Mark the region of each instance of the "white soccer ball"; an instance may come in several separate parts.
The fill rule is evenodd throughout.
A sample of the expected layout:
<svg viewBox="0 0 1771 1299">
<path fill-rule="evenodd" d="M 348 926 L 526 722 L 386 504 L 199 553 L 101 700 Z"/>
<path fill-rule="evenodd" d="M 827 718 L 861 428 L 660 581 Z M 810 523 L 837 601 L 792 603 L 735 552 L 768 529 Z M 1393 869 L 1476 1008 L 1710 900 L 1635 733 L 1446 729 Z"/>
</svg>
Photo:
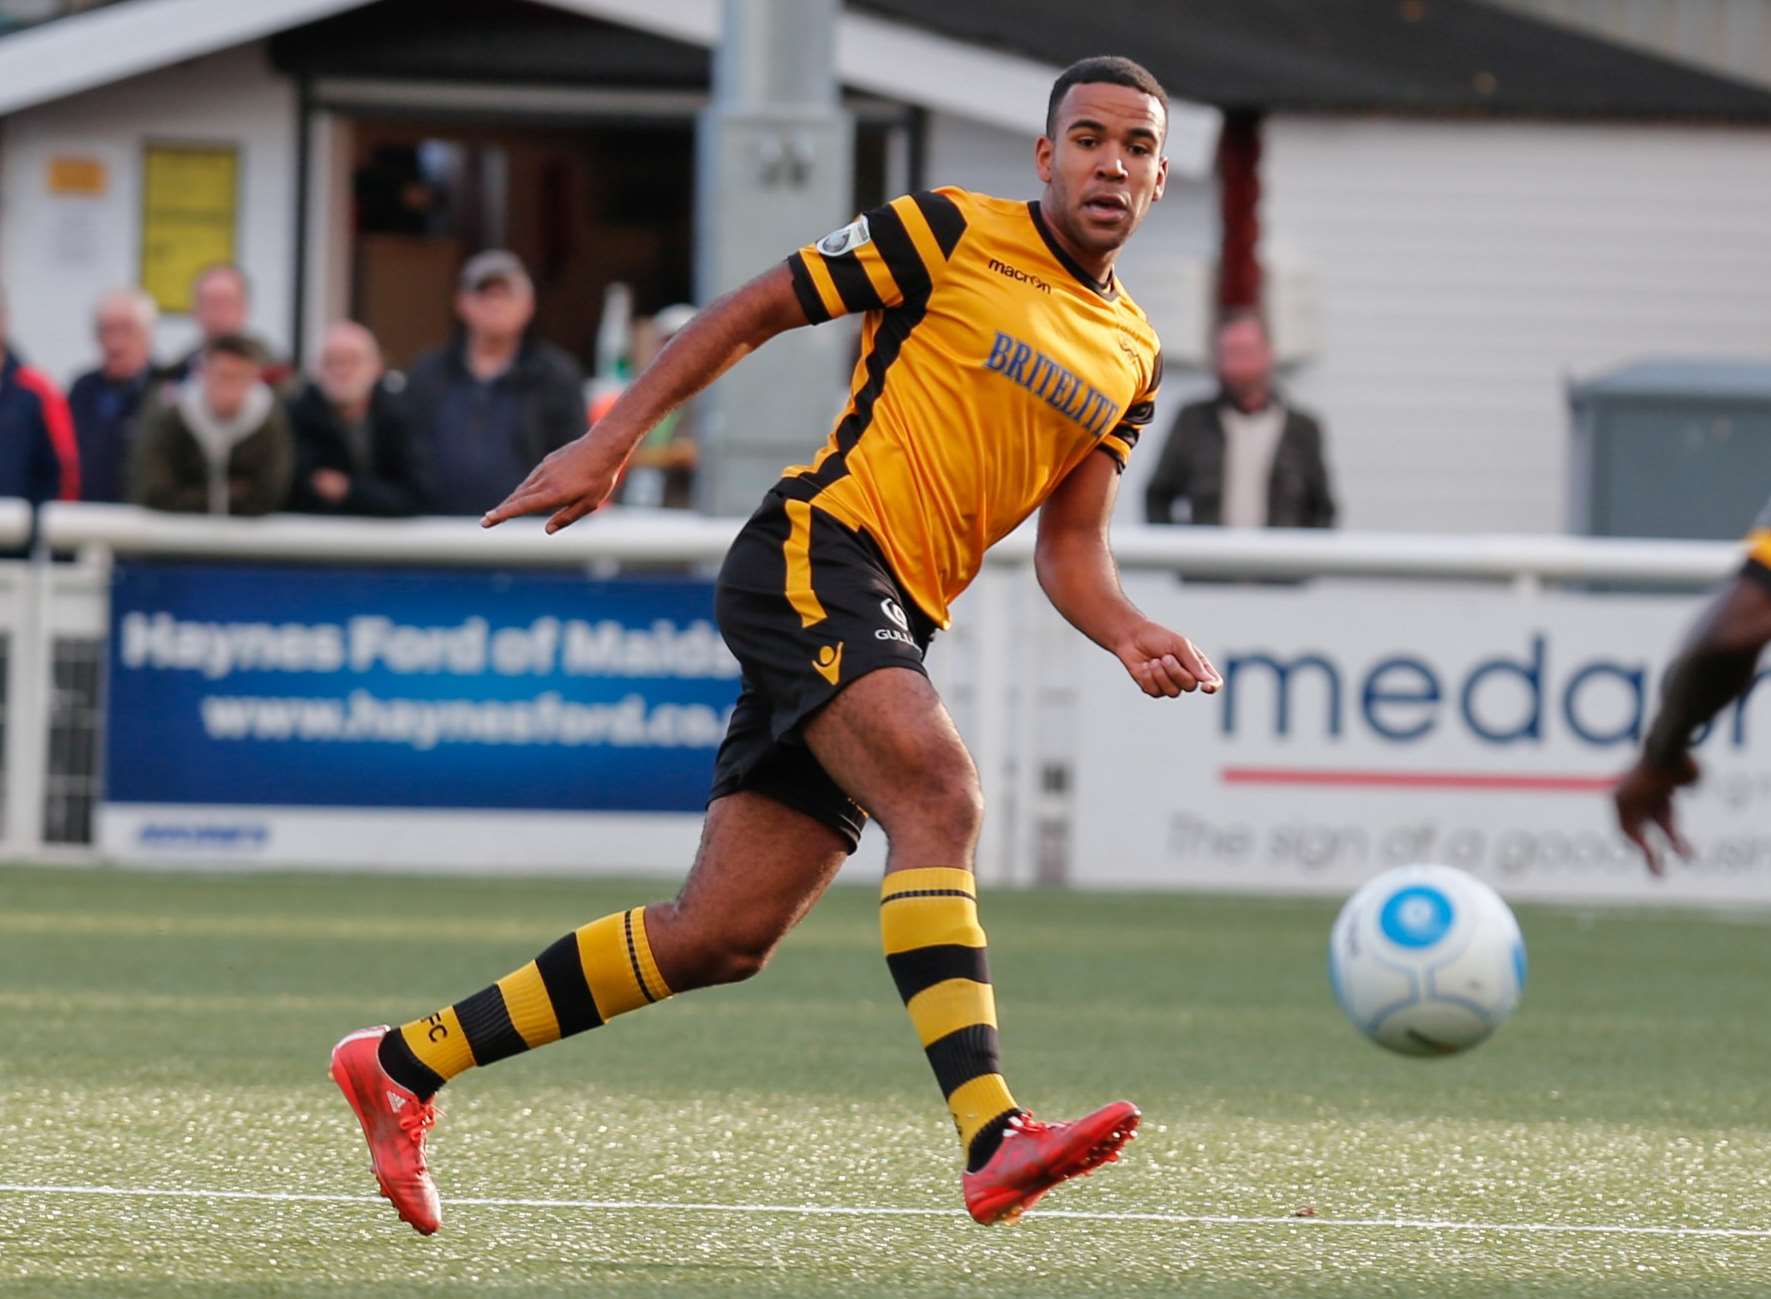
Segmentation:
<svg viewBox="0 0 1771 1299">
<path fill-rule="evenodd" d="M 1419 864 L 1390 870 L 1365 883 L 1344 905 L 1332 930 L 1329 971 L 1337 1001 L 1351 1022 L 1376 1043 L 1410 1056 L 1443 1056 L 1466 1050 L 1488 1038 L 1514 1011 L 1526 980 L 1527 961 L 1523 938 L 1510 908 L 1491 887 L 1458 868 Z"/>
</svg>

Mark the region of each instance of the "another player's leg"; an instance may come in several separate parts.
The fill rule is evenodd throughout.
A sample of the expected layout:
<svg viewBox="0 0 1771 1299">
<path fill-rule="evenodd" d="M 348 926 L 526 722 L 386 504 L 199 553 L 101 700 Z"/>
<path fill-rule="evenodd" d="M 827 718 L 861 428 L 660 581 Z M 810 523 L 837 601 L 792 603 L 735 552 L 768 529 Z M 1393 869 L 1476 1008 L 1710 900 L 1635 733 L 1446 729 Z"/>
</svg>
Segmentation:
<svg viewBox="0 0 1771 1299">
<path fill-rule="evenodd" d="M 882 938 L 888 964 L 952 1114 L 966 1157 L 965 1192 L 968 1208 L 980 1222 L 1012 1220 L 1054 1185 L 1113 1159 L 1137 1127 L 1138 1110 L 1119 1101 L 1071 1125 L 1033 1122 L 1015 1101 L 1002 1074 L 995 1004 L 971 867 L 984 809 L 976 769 L 930 681 L 916 671 L 885 667 L 851 684 L 807 725 L 806 740 L 821 764 L 886 830 L 890 847 L 881 905 Z"/>
<path fill-rule="evenodd" d="M 471 996 L 390 1032 L 385 1026 L 351 1033 L 334 1048 L 331 1072 L 356 1113 L 368 1140 L 379 1185 L 404 1220 L 426 1235 L 440 1224 L 440 1203 L 426 1164 L 425 1139 L 435 1120 L 434 1092 L 460 1073 L 600 1026 L 610 1019 L 687 990 L 744 979 L 760 970 L 779 941 L 820 896 L 845 857 L 848 845 L 836 831 L 759 793 L 738 792 L 711 803 L 694 869 L 675 899 L 608 915 L 561 938 L 532 961 Z"/>
</svg>

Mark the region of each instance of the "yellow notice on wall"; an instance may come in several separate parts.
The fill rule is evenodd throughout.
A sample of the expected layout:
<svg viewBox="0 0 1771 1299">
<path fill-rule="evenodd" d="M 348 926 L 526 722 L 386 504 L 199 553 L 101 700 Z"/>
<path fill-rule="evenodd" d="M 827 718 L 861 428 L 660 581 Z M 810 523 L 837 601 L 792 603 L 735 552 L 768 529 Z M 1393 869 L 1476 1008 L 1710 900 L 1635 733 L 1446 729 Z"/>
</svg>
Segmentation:
<svg viewBox="0 0 1771 1299">
<path fill-rule="evenodd" d="M 235 262 L 238 209 L 239 152 L 234 146 L 210 146 L 149 144 L 144 151 L 142 226 L 141 285 L 166 313 L 188 313 L 192 305 L 192 283 L 198 271 L 216 262 Z"/>
</svg>

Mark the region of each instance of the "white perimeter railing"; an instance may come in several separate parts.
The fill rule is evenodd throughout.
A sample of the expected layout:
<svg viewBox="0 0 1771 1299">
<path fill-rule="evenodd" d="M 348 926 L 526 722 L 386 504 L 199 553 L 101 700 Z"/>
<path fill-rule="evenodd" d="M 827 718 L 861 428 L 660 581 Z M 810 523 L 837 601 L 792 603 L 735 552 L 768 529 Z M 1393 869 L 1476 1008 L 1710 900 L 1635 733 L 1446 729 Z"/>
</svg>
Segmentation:
<svg viewBox="0 0 1771 1299">
<path fill-rule="evenodd" d="M 426 518 L 405 520 L 339 519 L 292 515 L 237 519 L 161 514 L 133 507 L 57 502 L 45 508 L 44 535 L 55 550 L 88 553 L 401 565 L 579 567 L 638 562 L 714 562 L 720 560 L 743 521 L 671 512 L 612 511 L 550 537 L 534 519 L 488 530 L 465 518 Z M 1693 587 L 1714 583 L 1740 561 L 1740 547 L 1734 543 L 1510 535 L 1359 533 L 1275 529 L 1250 532 L 1181 527 L 1123 526 L 1114 528 L 1113 549 L 1122 568 L 1167 570 L 1208 577 L 1392 577 L 1506 581 L 1634 582 Z M 989 552 L 992 565 L 1013 568 L 1032 563 L 1034 534 L 1025 527 Z M 29 528 L 28 506 L 0 500 L 0 539 L 22 540 Z"/>
<path fill-rule="evenodd" d="M 659 562 L 713 569 L 742 522 L 675 513 L 612 510 L 550 538 L 534 520 L 487 531 L 470 519 L 367 520 L 282 515 L 250 520 L 167 515 L 125 506 L 54 503 L 43 508 L 40 544 L 76 562 L 0 564 L 0 629 L 11 633 L 7 689 L 5 823 L 0 849 L 13 856 L 91 861 L 91 847 L 46 844 L 43 813 L 57 637 L 103 637 L 108 623 L 108 575 L 113 556 L 166 557 L 356 565 L 578 569 L 600 577 Z M 1739 563 L 1740 546 L 1730 543 L 1498 535 L 1462 536 L 1274 530 L 1254 533 L 1126 525 L 1114 530 L 1114 552 L 1126 570 L 1163 570 L 1210 578 L 1397 578 L 1509 584 L 1526 594 L 1546 583 L 1608 583 L 1690 590 L 1716 583 Z M 1030 580 L 1034 535 L 1028 527 L 998 545 L 973 592 L 960 605 L 957 627 L 933 665 L 977 760 L 994 806 L 980 855 L 980 872 L 999 879 L 1026 878 L 1012 863 L 1031 851 L 1040 797 L 1038 763 L 1026 757 L 1029 725 L 1017 717 L 1046 690 L 1034 630 L 1053 621 Z M 22 502 L 0 499 L 0 544 L 20 549 L 30 536 L 30 511 Z M 1048 676 L 1060 660 L 1046 655 Z"/>
</svg>

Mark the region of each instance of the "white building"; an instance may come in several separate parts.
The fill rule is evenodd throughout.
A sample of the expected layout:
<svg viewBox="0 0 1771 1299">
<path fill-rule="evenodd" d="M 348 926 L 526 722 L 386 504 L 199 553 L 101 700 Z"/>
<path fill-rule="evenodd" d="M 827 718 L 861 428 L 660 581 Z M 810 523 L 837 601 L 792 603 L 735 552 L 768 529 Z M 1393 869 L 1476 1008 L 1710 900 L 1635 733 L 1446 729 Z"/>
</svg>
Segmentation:
<svg viewBox="0 0 1771 1299">
<path fill-rule="evenodd" d="M 1079 6 L 1068 0 L 867 0 L 842 16 L 837 69 L 857 124 L 856 203 L 933 183 L 1032 195 L 1031 146 L 1051 78 L 1069 58 L 1111 46 L 1135 52 L 1176 94 L 1171 191 L 1120 264 L 1126 282 L 1165 336 L 1171 383 L 1161 420 L 1210 383 L 1201 371 L 1224 223 L 1212 165 L 1220 109 L 1259 150 L 1260 206 L 1227 214 L 1240 229 L 1258 218 L 1266 298 L 1296 396 L 1326 418 L 1346 525 L 1364 528 L 1558 531 L 1567 523 L 1567 381 L 1647 354 L 1762 355 L 1771 350 L 1771 94 L 1479 4 L 1311 5 L 1192 0 L 1155 28 L 1130 0 Z M 694 118 L 707 99 L 708 46 L 718 38 L 718 0 L 506 0 L 492 29 L 481 5 L 445 0 L 128 0 L 0 39 L 0 257 L 22 349 L 66 377 L 89 357 L 87 312 L 101 290 L 201 259 L 222 224 L 256 287 L 255 324 L 274 344 L 300 356 L 326 321 L 352 313 L 376 327 L 400 361 L 446 332 L 452 269 L 478 245 L 510 244 L 537 266 L 543 331 L 589 358 L 603 286 L 631 282 L 643 312 L 688 295 L 691 283 Z M 1160 423 L 1125 483 L 1125 510 L 1136 513 Z M 161 326 L 165 356 L 189 344 L 191 323 L 174 311 Z M 819 437 L 829 398 L 809 397 L 807 445 Z M 781 230 L 781 252 L 821 229 Z M 172 188 L 148 192 L 149 165 Z"/>
</svg>

